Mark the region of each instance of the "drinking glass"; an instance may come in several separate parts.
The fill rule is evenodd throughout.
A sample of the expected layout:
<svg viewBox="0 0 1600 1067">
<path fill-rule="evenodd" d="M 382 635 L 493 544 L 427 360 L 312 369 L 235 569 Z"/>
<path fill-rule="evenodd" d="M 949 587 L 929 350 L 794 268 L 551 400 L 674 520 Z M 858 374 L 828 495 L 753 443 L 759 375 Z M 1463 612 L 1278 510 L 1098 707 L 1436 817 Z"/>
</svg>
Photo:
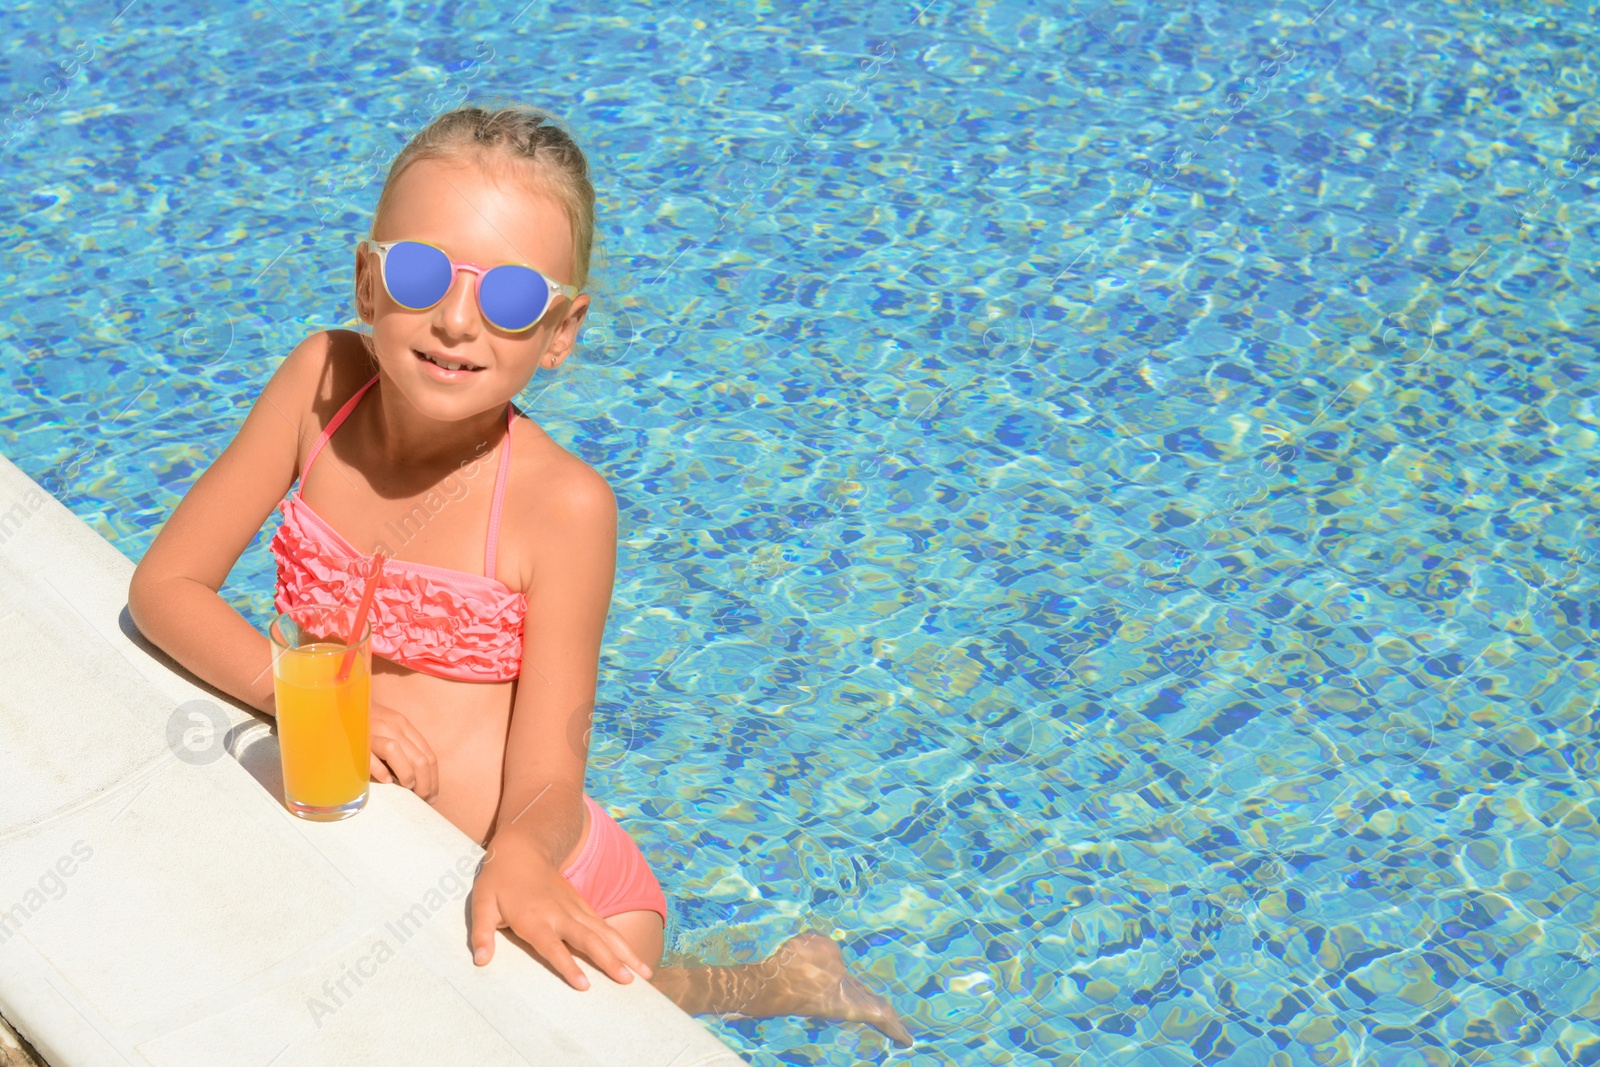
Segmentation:
<svg viewBox="0 0 1600 1067">
<path fill-rule="evenodd" d="M 365 623 L 359 641 L 352 646 L 336 632 L 334 615 L 322 608 L 301 608 L 278 614 L 271 625 L 276 713 L 285 801 L 292 814 L 314 821 L 335 821 L 355 815 L 366 803 L 369 779 L 371 626 Z M 349 662 L 343 681 L 338 676 L 347 657 Z"/>
</svg>

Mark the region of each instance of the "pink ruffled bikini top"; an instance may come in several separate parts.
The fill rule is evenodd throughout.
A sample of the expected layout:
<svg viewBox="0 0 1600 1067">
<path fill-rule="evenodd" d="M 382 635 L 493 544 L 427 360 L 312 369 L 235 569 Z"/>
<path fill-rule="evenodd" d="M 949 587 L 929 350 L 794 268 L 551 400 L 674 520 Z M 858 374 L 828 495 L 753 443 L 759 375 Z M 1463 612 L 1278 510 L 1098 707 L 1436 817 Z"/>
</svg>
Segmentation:
<svg viewBox="0 0 1600 1067">
<path fill-rule="evenodd" d="M 495 556 L 503 497 L 509 471 L 514 409 L 508 404 L 508 430 L 502 447 L 492 505 L 483 576 L 388 558 L 372 606 L 372 652 L 415 671 L 465 681 L 504 681 L 519 678 L 527 598 L 494 578 Z M 269 546 L 277 562 L 276 607 L 280 613 L 310 604 L 331 609 L 341 632 L 353 623 L 372 557 L 358 551 L 305 503 L 296 487 L 278 507 L 283 519 Z M 342 406 L 314 444 L 299 479 L 301 487 L 319 452 L 379 377 L 375 375 Z"/>
</svg>

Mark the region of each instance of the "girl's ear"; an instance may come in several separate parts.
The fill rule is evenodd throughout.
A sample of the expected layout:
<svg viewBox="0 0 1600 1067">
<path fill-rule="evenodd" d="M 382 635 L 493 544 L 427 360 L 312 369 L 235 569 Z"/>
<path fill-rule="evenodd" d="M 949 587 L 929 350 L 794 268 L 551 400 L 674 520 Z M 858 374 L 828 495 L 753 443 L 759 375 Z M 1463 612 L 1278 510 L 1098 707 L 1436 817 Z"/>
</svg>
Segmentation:
<svg viewBox="0 0 1600 1067">
<path fill-rule="evenodd" d="M 590 304 L 590 296 L 586 292 L 580 294 L 573 302 L 555 331 L 542 362 L 547 369 L 551 369 L 563 363 L 573 348 Z"/>
<path fill-rule="evenodd" d="M 356 291 L 356 309 L 360 322 L 371 325 L 375 315 L 375 289 L 376 275 L 371 266 L 372 257 L 368 255 L 369 247 L 366 241 L 358 242 L 356 257 L 355 285 Z"/>
</svg>

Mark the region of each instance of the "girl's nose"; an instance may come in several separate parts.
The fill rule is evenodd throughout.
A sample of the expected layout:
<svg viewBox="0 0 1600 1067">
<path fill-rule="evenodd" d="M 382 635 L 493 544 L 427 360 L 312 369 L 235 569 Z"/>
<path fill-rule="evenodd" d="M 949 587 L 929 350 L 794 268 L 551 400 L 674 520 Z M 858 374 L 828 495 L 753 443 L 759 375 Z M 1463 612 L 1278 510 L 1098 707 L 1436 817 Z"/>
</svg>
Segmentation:
<svg viewBox="0 0 1600 1067">
<path fill-rule="evenodd" d="M 477 316 L 475 287 L 477 283 L 476 272 L 464 268 L 457 271 L 450 288 L 437 306 L 447 328 L 457 333 L 470 330 L 473 325 L 473 317 Z"/>
</svg>

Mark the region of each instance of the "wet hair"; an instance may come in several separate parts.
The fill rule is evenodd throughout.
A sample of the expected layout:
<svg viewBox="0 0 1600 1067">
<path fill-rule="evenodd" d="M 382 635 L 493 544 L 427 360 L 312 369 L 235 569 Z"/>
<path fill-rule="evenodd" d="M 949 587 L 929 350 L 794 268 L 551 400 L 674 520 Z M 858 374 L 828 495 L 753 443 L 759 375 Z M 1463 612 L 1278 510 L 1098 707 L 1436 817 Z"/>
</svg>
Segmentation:
<svg viewBox="0 0 1600 1067">
<path fill-rule="evenodd" d="M 528 105 L 511 104 L 490 109 L 467 105 L 439 115 L 413 137 L 391 164 L 373 216 L 375 227 L 401 174 L 411 165 L 424 159 L 480 163 L 528 180 L 538 191 L 554 196 L 568 218 L 574 238 L 575 278 L 561 280 L 582 289 L 587 284 L 594 233 L 595 196 L 587 159 L 571 135 L 548 113 Z"/>
</svg>

